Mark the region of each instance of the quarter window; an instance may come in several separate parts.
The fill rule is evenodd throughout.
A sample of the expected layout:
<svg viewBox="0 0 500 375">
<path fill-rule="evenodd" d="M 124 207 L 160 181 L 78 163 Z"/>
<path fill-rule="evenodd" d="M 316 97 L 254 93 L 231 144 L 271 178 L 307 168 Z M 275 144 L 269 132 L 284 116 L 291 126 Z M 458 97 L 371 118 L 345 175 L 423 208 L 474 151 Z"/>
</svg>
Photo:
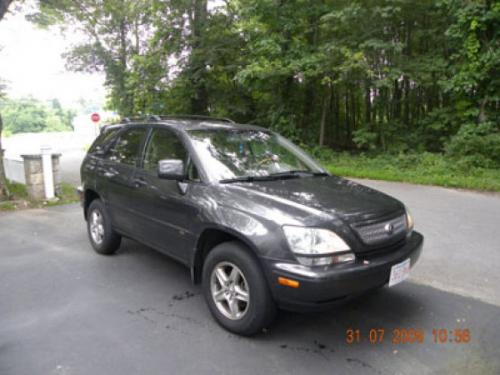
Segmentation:
<svg viewBox="0 0 500 375">
<path fill-rule="evenodd" d="M 140 146 L 142 142 L 144 136 L 146 132 L 146 128 L 135 128 L 133 129 L 127 130 L 122 134 L 120 135 L 118 139 L 114 145 L 110 150 L 108 157 L 109 160 L 114 161 L 125 164 L 131 165 L 135 165 L 139 151 Z"/>
<path fill-rule="evenodd" d="M 119 129 L 120 128 L 112 128 L 114 129 L 106 130 L 98 136 L 89 150 L 88 154 L 103 154 L 111 142 L 113 140 Z"/>
</svg>

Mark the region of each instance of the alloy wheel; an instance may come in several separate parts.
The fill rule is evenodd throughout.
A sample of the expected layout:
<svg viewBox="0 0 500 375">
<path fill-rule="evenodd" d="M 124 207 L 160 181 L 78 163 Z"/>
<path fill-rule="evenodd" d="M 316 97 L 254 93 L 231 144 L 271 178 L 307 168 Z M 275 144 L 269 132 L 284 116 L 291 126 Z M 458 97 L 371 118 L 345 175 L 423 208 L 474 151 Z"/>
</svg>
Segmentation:
<svg viewBox="0 0 500 375">
<path fill-rule="evenodd" d="M 213 300 L 218 310 L 227 318 L 233 320 L 238 320 L 244 317 L 248 310 L 250 302 L 250 290 L 246 278 L 242 272 L 235 264 L 225 261 L 217 264 L 213 269 L 210 280 L 210 289 Z"/>
</svg>

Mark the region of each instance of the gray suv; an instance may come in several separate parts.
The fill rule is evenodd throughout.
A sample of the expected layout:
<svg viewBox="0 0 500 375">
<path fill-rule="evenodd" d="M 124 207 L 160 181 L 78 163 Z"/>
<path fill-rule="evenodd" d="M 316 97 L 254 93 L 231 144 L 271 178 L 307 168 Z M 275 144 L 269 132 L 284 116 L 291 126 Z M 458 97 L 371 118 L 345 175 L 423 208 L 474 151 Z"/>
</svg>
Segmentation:
<svg viewBox="0 0 500 375">
<path fill-rule="evenodd" d="M 194 283 L 200 283 L 210 311 L 221 326 L 237 334 L 252 335 L 271 323 L 278 308 L 305 311 L 324 309 L 345 299 L 388 284 L 392 286 L 404 280 L 419 257 L 422 249 L 423 236 L 413 230 L 413 221 L 408 209 L 399 201 L 381 192 L 330 174 L 306 153 L 285 138 L 265 128 L 234 123 L 230 120 L 190 116 L 151 117 L 125 120 L 121 124 L 106 126 L 90 148 L 81 167 L 81 199 L 91 245 L 99 254 L 113 254 L 119 247 L 122 236 L 131 238 L 170 256 L 188 267 Z"/>
</svg>

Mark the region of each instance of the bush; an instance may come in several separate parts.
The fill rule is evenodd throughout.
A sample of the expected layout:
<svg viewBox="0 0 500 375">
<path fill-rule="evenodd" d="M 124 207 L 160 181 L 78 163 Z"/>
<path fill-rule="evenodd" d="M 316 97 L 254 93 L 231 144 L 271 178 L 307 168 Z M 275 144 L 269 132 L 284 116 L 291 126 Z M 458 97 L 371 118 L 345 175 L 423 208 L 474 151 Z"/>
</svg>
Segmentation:
<svg viewBox="0 0 500 375">
<path fill-rule="evenodd" d="M 446 151 L 447 155 L 456 160 L 461 168 L 466 168 L 472 167 L 489 168 L 496 168 L 500 167 L 500 132 L 498 126 L 490 122 L 485 122 L 478 125 L 471 123 L 464 124 L 460 129 L 455 136 L 452 137 L 446 146 Z"/>
<path fill-rule="evenodd" d="M 377 145 L 377 133 L 373 132 L 366 128 L 361 128 L 353 132 L 353 141 L 359 149 L 375 150 Z"/>
</svg>

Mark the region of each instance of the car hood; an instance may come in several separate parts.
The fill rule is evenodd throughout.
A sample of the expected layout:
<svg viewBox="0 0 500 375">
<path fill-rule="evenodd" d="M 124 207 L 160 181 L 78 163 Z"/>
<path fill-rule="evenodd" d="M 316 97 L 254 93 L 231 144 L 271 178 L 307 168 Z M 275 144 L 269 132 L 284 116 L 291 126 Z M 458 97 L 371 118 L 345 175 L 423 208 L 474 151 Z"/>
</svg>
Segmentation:
<svg viewBox="0 0 500 375">
<path fill-rule="evenodd" d="M 310 217 L 319 214 L 329 216 L 333 215 L 347 221 L 362 220 L 403 210 L 403 204 L 397 200 L 383 193 L 352 181 L 334 176 L 326 176 L 324 177 L 308 177 L 247 183 L 227 184 L 228 189 L 239 195 L 242 193 L 257 206 L 268 208 L 269 212 L 273 212 L 277 209 L 298 219 L 302 216 Z M 248 211 L 251 207 L 247 206 Z"/>
</svg>

